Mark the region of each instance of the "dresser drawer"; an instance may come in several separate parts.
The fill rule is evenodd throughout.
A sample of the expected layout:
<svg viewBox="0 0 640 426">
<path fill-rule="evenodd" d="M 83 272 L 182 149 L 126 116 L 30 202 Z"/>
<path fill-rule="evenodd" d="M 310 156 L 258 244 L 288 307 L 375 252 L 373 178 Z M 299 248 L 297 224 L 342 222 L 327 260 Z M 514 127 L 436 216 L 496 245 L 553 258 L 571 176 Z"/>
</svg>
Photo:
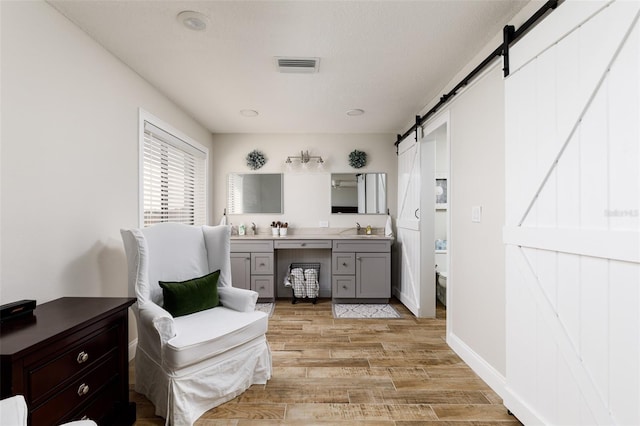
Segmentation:
<svg viewBox="0 0 640 426">
<path fill-rule="evenodd" d="M 116 326 L 87 337 L 50 362 L 28 372 L 28 379 L 31 401 L 37 404 L 41 398 L 65 381 L 70 379 L 75 375 L 92 368 L 96 362 L 118 346 L 118 330 Z"/>
<path fill-rule="evenodd" d="M 332 253 L 332 274 L 355 274 L 355 253 Z"/>
<path fill-rule="evenodd" d="M 274 257 L 273 253 L 251 253 L 250 257 L 251 259 L 251 274 L 273 274 L 274 270 L 273 264 L 274 262 Z"/>
<path fill-rule="evenodd" d="M 331 240 L 281 240 L 273 242 L 276 249 L 331 249 L 332 245 Z"/>
<path fill-rule="evenodd" d="M 87 404 L 80 407 L 80 409 L 75 411 L 69 418 L 66 418 L 62 421 L 66 422 L 90 419 L 94 421 L 100 425 L 105 424 L 113 424 L 113 417 L 112 412 L 114 408 L 118 409 L 123 407 L 114 406 L 114 401 L 116 401 L 118 396 L 118 381 L 111 381 L 107 386 L 98 393 L 93 395 L 92 399 Z"/>
<path fill-rule="evenodd" d="M 115 351 L 103 362 L 97 364 L 93 370 L 73 381 L 66 387 L 49 399 L 43 404 L 33 410 L 31 416 L 33 426 L 49 424 L 57 424 L 68 415 L 69 407 L 79 407 L 81 409 L 89 404 L 94 396 L 100 394 L 111 381 L 117 380 L 118 360 Z"/>
</svg>

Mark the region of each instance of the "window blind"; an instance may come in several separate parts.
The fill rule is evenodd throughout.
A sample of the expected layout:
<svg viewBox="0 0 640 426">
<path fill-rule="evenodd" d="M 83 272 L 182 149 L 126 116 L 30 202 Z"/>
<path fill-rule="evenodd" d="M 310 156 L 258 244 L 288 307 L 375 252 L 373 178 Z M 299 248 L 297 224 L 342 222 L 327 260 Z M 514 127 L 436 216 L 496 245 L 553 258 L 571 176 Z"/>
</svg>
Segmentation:
<svg viewBox="0 0 640 426">
<path fill-rule="evenodd" d="M 204 225 L 206 220 L 206 165 L 207 153 L 150 123 L 145 120 L 144 126 L 143 161 L 143 219 L 145 227 L 162 222 L 175 222 L 194 225 Z"/>
</svg>

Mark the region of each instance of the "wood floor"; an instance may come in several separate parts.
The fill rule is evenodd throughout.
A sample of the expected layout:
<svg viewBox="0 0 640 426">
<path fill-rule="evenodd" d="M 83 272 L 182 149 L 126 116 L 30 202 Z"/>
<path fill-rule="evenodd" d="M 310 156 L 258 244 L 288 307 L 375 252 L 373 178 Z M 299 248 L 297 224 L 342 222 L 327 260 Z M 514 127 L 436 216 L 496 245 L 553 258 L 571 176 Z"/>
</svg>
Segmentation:
<svg viewBox="0 0 640 426">
<path fill-rule="evenodd" d="M 440 305 L 436 319 L 417 319 L 399 302 L 392 303 L 402 315 L 402 319 L 333 319 L 330 300 L 321 300 L 315 305 L 303 302 L 293 305 L 287 300 L 279 300 L 269 322 L 268 339 L 273 355 L 273 376 L 266 385 L 255 385 L 234 400 L 206 412 L 195 424 L 201 426 L 224 425 L 363 425 L 383 426 L 444 425 L 450 426 L 521 425 L 516 419 L 508 414 L 500 399 L 445 343 L 445 311 Z M 131 399 L 137 403 L 137 425 L 163 425 L 165 420 L 153 415 L 154 408 L 145 397 L 131 390 Z"/>
</svg>

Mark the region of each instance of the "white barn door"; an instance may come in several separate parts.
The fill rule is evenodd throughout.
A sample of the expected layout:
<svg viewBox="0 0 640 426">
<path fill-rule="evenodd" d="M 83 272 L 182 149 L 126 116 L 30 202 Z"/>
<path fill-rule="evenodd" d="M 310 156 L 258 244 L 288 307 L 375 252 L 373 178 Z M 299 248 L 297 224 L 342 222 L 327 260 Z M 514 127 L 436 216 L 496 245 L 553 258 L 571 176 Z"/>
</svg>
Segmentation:
<svg viewBox="0 0 640 426">
<path fill-rule="evenodd" d="M 506 333 L 507 367 L 505 404 L 524 424 L 573 425 L 640 425 L 640 26 L 640 2 L 565 2 L 514 47 L 512 56 L 519 63 L 506 81 L 506 223 L 504 234 L 506 249 Z"/>
<path fill-rule="evenodd" d="M 397 232 L 396 244 L 399 252 L 400 279 L 394 291 L 395 296 L 417 317 L 435 317 L 435 270 L 433 229 L 434 225 L 434 191 L 435 145 L 434 141 L 415 140 L 415 134 L 411 134 L 398 145 L 398 217 L 396 222 Z M 421 128 L 418 135 L 423 136 Z"/>
<path fill-rule="evenodd" d="M 394 291 L 397 298 L 411 311 L 418 316 L 420 304 L 420 222 L 419 218 L 420 210 L 420 143 L 415 141 L 415 136 L 412 134 L 402 141 L 398 146 L 398 215 L 396 223 L 397 233 L 396 243 L 399 249 L 399 258 L 400 280 Z"/>
</svg>

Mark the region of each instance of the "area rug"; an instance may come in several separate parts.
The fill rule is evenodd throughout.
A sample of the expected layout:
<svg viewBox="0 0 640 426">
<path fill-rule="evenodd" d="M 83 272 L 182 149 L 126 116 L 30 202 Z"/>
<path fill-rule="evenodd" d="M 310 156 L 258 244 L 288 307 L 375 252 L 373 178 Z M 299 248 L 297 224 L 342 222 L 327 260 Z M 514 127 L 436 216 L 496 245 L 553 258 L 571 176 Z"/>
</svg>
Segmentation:
<svg viewBox="0 0 640 426">
<path fill-rule="evenodd" d="M 388 304 L 344 304 L 334 303 L 332 306 L 334 318 L 344 319 L 345 318 L 369 318 L 373 319 L 394 318 L 401 318 L 401 316 L 395 308 Z"/>
<path fill-rule="evenodd" d="M 256 303 L 255 310 L 258 311 L 265 312 L 270 318 L 273 314 L 274 308 L 274 303 Z"/>
</svg>

